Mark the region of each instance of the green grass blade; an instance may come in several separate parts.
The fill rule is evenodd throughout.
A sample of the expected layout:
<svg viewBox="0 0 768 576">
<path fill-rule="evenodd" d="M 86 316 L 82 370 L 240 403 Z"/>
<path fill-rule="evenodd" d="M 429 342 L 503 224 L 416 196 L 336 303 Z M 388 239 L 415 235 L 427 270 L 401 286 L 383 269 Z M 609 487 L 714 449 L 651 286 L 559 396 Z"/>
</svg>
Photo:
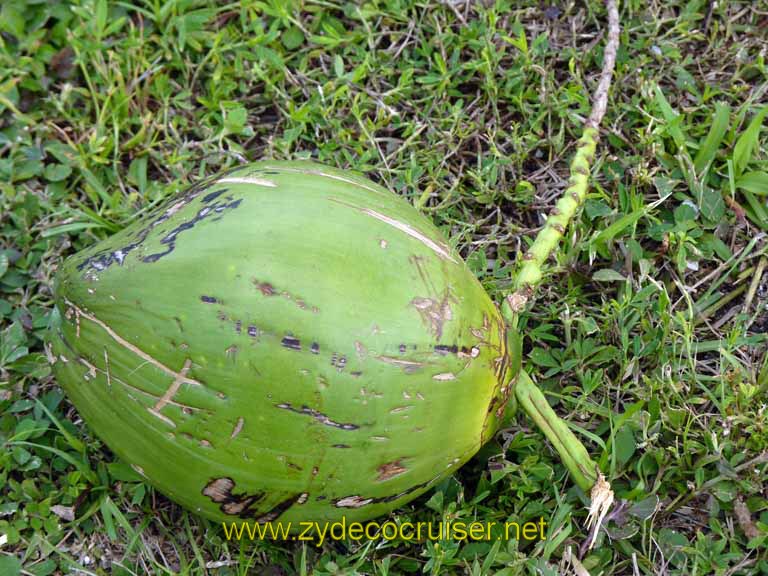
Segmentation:
<svg viewBox="0 0 768 576">
<path fill-rule="evenodd" d="M 606 242 L 610 240 L 630 226 L 634 225 L 645 213 L 645 208 L 640 208 L 628 214 L 626 214 L 598 233 L 593 240 L 594 243 Z"/>
<path fill-rule="evenodd" d="M 712 125 L 708 134 L 702 143 L 694 160 L 694 165 L 697 175 L 701 175 L 714 158 L 723 140 L 728 129 L 731 110 L 727 104 L 717 102 L 715 106 L 715 111 Z"/>
<path fill-rule="evenodd" d="M 675 142 L 679 150 L 683 153 L 687 151 L 685 134 L 680 126 L 681 122 L 681 117 L 672 107 L 669 103 L 660 87 L 657 84 L 654 88 L 656 103 L 663 116 L 666 123 L 666 129 Z"/>
<path fill-rule="evenodd" d="M 738 139 L 735 145 L 733 154 L 735 174 L 737 178 L 741 176 L 751 159 L 754 152 L 758 145 L 760 130 L 764 119 L 768 111 L 768 106 L 764 106 L 752 120 L 747 128 Z"/>
<path fill-rule="evenodd" d="M 768 231 L 768 213 L 759 200 L 755 195 L 748 191 L 744 191 L 743 195 L 749 205 L 745 209 L 746 215 L 758 226 L 764 231 Z"/>
<path fill-rule="evenodd" d="M 736 181 L 735 185 L 738 188 L 759 196 L 768 196 L 768 172 L 753 171 L 744 174 Z"/>
<path fill-rule="evenodd" d="M 36 397 L 35 402 L 45 413 L 51 421 L 61 433 L 64 437 L 66 441 L 73 449 L 82 454 L 85 455 L 86 451 L 86 445 L 67 431 L 67 430 L 43 402 L 42 402 Z"/>
<path fill-rule="evenodd" d="M 92 222 L 73 222 L 71 223 L 65 224 L 47 229 L 40 234 L 41 238 L 48 238 L 64 234 L 70 234 L 88 229 L 97 228 L 107 228 L 103 224 Z"/>
<path fill-rule="evenodd" d="M 85 167 L 81 167 L 80 170 L 86 182 L 107 207 L 114 208 L 114 202 L 111 196 L 103 184 L 95 174 Z"/>
</svg>

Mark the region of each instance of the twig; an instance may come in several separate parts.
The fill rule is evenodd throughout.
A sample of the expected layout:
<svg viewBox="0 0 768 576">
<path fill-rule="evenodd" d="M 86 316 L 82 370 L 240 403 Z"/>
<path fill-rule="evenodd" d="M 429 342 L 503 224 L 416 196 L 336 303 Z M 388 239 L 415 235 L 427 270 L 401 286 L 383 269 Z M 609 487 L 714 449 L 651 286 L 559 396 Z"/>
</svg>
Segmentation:
<svg viewBox="0 0 768 576">
<path fill-rule="evenodd" d="M 759 261 L 757 266 L 757 270 L 754 275 L 745 299 L 743 310 L 744 314 L 748 314 L 753 300 L 757 291 L 757 289 L 760 283 L 768 261 L 764 255 Z"/>
<path fill-rule="evenodd" d="M 608 12 L 609 21 L 608 26 L 608 41 L 604 53 L 604 60 L 599 82 L 598 87 L 593 97 L 594 101 L 592 111 L 586 123 L 587 127 L 598 129 L 606 111 L 609 92 L 619 44 L 620 29 L 617 5 L 615 0 L 606 0 L 606 5 Z"/>
</svg>

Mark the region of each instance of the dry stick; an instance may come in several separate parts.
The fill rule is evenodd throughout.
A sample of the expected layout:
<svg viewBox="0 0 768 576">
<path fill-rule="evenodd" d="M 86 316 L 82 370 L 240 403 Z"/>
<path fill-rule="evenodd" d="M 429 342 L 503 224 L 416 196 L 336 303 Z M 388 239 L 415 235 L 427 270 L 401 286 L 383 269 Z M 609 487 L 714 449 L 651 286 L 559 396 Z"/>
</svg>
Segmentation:
<svg viewBox="0 0 768 576">
<path fill-rule="evenodd" d="M 542 267 L 555 249 L 574 215 L 583 203 L 587 193 L 590 168 L 594 158 L 599 133 L 598 129 L 607 108 L 607 101 L 619 43 L 620 28 L 616 0 L 606 0 L 608 15 L 608 39 L 598 86 L 593 96 L 593 106 L 570 167 L 571 176 L 569 186 L 548 217 L 546 224 L 523 257 L 521 266 L 514 280 L 514 291 L 503 300 L 502 312 L 512 331 L 516 330 L 518 314 L 523 311 L 533 295 L 543 276 Z M 525 372 L 520 371 L 515 386 L 515 396 L 528 414 L 537 424 L 557 450 L 575 481 L 583 490 L 590 490 L 591 504 L 586 526 L 591 529 L 590 548 L 594 546 L 600 527 L 614 500 L 614 495 L 608 483 L 579 440 L 549 405 L 545 397 Z"/>
<path fill-rule="evenodd" d="M 768 261 L 764 255 L 760 260 L 751 282 L 744 304 L 743 313 L 748 314 L 753 300 L 757 291 L 757 289 L 760 283 Z"/>
</svg>

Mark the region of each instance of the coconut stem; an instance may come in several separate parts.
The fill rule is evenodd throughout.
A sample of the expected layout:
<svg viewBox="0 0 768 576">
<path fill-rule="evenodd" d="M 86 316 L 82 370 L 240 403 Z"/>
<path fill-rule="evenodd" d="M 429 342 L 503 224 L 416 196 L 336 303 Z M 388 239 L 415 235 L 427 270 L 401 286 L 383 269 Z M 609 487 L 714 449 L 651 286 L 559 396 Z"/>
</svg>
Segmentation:
<svg viewBox="0 0 768 576">
<path fill-rule="evenodd" d="M 590 494 L 590 508 L 587 520 L 587 527 L 592 531 L 588 548 L 592 549 L 596 541 L 601 525 L 612 506 L 614 501 L 614 494 L 609 483 L 600 471 L 598 466 L 590 457 L 584 446 L 566 424 L 553 410 L 542 393 L 525 371 L 520 370 L 515 386 L 515 397 L 553 445 L 578 486 Z"/>
<path fill-rule="evenodd" d="M 514 292 L 507 297 L 506 301 L 512 313 L 519 313 L 524 309 L 543 277 L 543 264 L 557 247 L 559 242 L 572 218 L 583 202 L 587 192 L 590 166 L 594 158 L 598 133 L 595 128 L 586 127 L 578 143 L 577 151 L 571 163 L 570 170 L 571 174 L 570 183 L 565 193 L 559 200 L 547 219 L 546 223 L 522 258 L 522 263 L 514 281 Z"/>
<path fill-rule="evenodd" d="M 537 235 L 533 243 L 523 257 L 517 273 L 513 278 L 513 291 L 502 302 L 502 313 L 513 332 L 517 330 L 518 316 L 526 307 L 543 277 L 543 265 L 557 247 L 568 225 L 583 203 L 587 193 L 591 166 L 594 160 L 599 133 L 598 128 L 604 116 L 619 43 L 620 28 L 616 0 L 606 0 L 608 15 L 608 29 L 607 40 L 598 87 L 593 95 L 593 105 L 570 166 L 570 179 L 568 187 L 551 212 L 544 227 Z M 613 491 L 579 440 L 554 411 L 525 371 L 520 370 L 515 385 L 515 396 L 526 412 L 541 429 L 556 449 L 577 484 L 585 491 L 589 490 L 591 503 L 587 525 L 592 531 L 589 548 L 594 546 L 602 523 L 615 500 Z"/>
<path fill-rule="evenodd" d="M 532 245 L 523 256 L 518 272 L 514 277 L 513 292 L 505 298 L 502 311 L 507 321 L 514 324 L 518 313 L 523 311 L 543 278 L 543 265 L 556 248 L 568 225 L 577 211 L 583 203 L 587 193 L 590 171 L 599 137 L 598 129 L 607 108 L 607 101 L 619 43 L 620 32 L 618 10 L 615 0 L 605 0 L 608 13 L 608 41 L 604 52 L 603 65 L 598 86 L 593 96 L 593 105 L 577 147 L 577 151 L 570 165 L 570 179 L 568 187 L 551 212 L 544 227 L 537 235 Z"/>
<path fill-rule="evenodd" d="M 588 492 L 594 485 L 598 478 L 598 465 L 593 462 L 585 448 L 563 420 L 559 418 L 547 401 L 544 395 L 524 370 L 521 370 L 515 385 L 515 396 L 526 412 L 535 422 L 555 448 L 578 486 Z"/>
</svg>

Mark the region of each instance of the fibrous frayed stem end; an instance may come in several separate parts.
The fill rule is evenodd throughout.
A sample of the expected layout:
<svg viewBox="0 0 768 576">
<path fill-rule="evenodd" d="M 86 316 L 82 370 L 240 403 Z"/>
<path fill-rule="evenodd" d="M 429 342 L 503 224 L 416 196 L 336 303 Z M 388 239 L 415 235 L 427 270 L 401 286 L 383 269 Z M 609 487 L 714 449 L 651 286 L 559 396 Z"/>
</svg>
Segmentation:
<svg viewBox="0 0 768 576">
<path fill-rule="evenodd" d="M 589 547 L 590 551 L 594 546 L 601 526 L 603 521 L 610 510 L 614 501 L 614 494 L 609 483 L 601 472 L 597 471 L 598 478 L 591 490 L 590 495 L 591 502 L 586 525 L 591 531 L 592 535 Z"/>
</svg>

